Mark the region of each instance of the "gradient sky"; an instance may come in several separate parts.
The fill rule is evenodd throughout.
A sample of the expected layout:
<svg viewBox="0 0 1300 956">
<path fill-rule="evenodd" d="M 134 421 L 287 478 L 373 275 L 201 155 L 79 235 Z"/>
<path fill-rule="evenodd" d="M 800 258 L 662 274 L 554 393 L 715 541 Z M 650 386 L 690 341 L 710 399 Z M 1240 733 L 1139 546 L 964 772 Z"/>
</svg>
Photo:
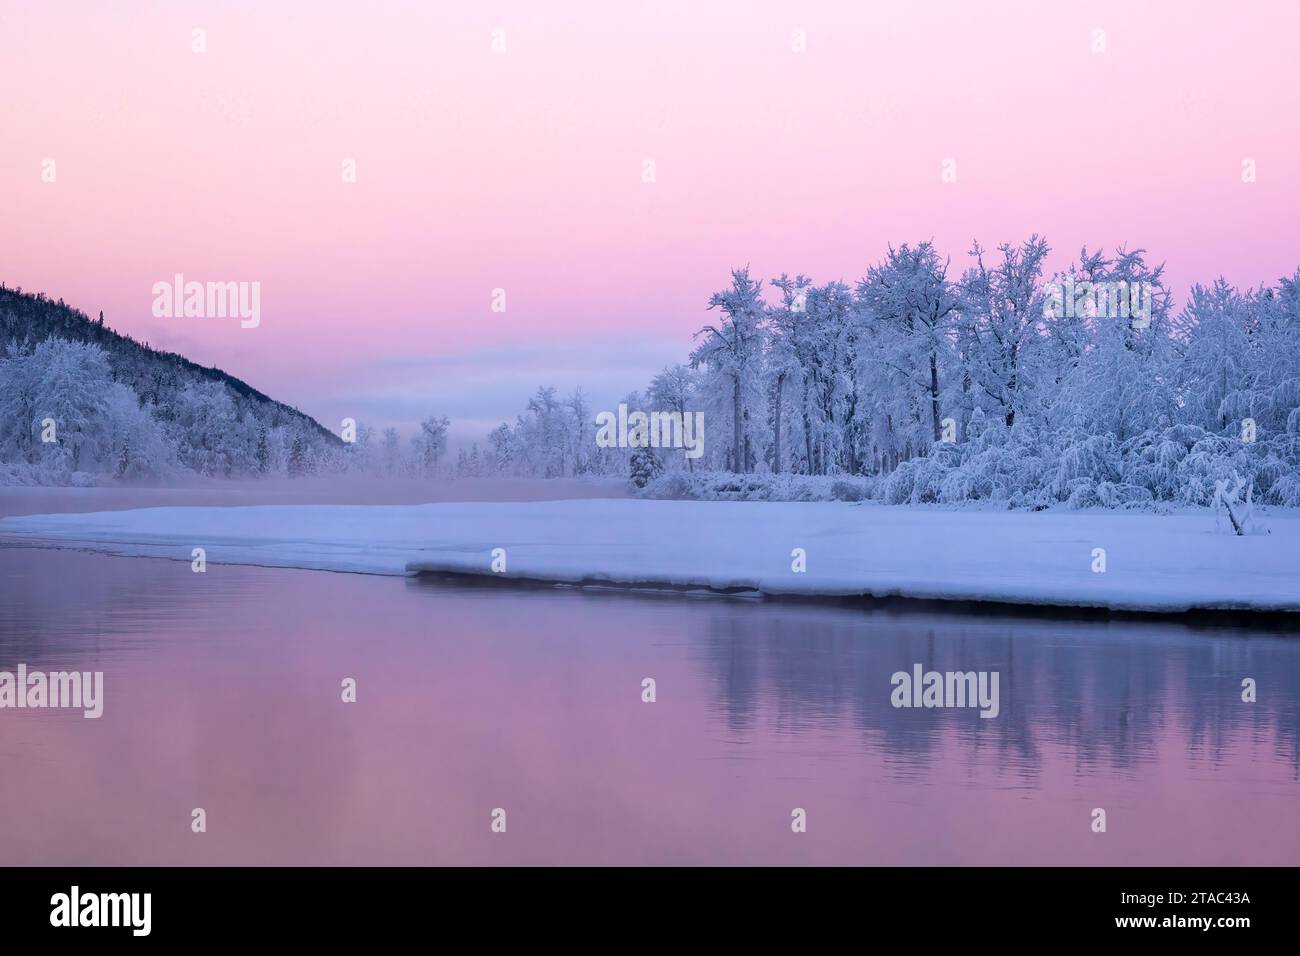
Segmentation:
<svg viewBox="0 0 1300 956">
<path fill-rule="evenodd" d="M 0 2 L 0 281 L 63 299 L 123 332 L 223 368 L 336 428 L 344 416 L 407 428 L 430 412 L 450 414 L 457 438 L 476 438 L 517 412 L 537 384 L 582 385 L 601 409 L 687 353 L 711 291 L 726 284 L 731 266 L 748 264 L 763 279 L 785 270 L 852 282 L 893 243 L 933 238 L 960 272 L 973 238 L 988 246 L 1040 232 L 1055 246 L 1054 267 L 1087 246 L 1139 245 L 1164 262 L 1178 302 L 1192 281 L 1271 282 L 1300 266 L 1300 73 L 1293 39 L 1300 34 L 1300 3 L 1277 2 L 766 2 L 762 0 L 490 3 Z M 179 271 L 189 279 L 262 283 L 262 325 L 242 330 L 237 320 L 153 318 L 151 285 Z M 490 311 L 492 289 L 506 289 L 507 313 Z M 357 183 L 342 182 L 342 159 L 357 159 Z M 1256 160 L 1258 182 L 1242 183 L 1242 159 Z M 192 29 L 206 30 L 207 53 L 192 52 Z M 941 182 L 943 159 L 956 160 L 957 182 Z M 807 53 L 792 52 L 792 30 L 806 30 Z M 505 29 L 506 52 L 491 52 L 492 29 Z M 657 182 L 641 182 L 644 158 L 656 161 Z M 45 158 L 56 160 L 57 182 L 40 179 Z M 1106 52 L 1092 53 L 1093 29 L 1105 30 Z"/>
</svg>

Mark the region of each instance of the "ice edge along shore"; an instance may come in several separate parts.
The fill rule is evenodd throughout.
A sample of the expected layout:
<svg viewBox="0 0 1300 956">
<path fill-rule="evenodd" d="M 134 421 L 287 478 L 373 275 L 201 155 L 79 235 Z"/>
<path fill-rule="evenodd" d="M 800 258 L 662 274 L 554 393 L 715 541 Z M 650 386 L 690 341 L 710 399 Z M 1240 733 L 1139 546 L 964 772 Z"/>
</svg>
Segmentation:
<svg viewBox="0 0 1300 956">
<path fill-rule="evenodd" d="M 748 591 L 776 597 L 902 598 L 1173 613 L 1200 609 L 1300 612 L 1300 513 L 1274 510 L 1268 535 L 1238 537 L 1217 528 L 1211 513 L 1160 515 L 1118 512 L 1006 512 L 850 505 L 842 502 L 721 502 L 582 499 L 538 502 L 466 502 L 400 506 L 295 505 L 169 508 L 15 517 L 0 520 L 0 540 L 129 555 L 191 560 L 193 548 L 202 548 L 209 563 L 400 575 L 444 573 L 558 584 L 725 592 Z"/>
</svg>

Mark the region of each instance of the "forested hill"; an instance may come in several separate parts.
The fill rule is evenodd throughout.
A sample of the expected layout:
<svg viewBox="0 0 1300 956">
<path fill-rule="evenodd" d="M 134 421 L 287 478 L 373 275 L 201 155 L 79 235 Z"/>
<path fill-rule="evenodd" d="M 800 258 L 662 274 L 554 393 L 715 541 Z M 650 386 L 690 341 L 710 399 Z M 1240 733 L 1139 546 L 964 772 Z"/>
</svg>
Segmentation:
<svg viewBox="0 0 1300 956">
<path fill-rule="evenodd" d="M 280 402 L 220 369 L 203 367 L 178 354 L 156 350 L 104 325 L 102 311 L 97 321 L 60 301 L 0 286 L 0 414 L 0 463 L 135 477 L 155 476 L 178 470 L 225 476 L 306 471 L 341 448 L 341 440 L 308 415 Z M 54 448 L 41 447 L 40 422 L 52 417 L 64 433 Z M 64 374 L 52 375 L 50 366 L 57 364 Z M 59 379 L 64 382 L 62 393 L 53 394 Z"/>
</svg>

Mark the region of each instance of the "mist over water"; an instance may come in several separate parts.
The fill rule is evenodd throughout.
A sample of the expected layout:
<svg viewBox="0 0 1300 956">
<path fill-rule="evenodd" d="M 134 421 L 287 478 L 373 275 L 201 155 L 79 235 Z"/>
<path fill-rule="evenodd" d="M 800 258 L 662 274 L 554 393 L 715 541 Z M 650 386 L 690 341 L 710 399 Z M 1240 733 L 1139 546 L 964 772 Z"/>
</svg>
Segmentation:
<svg viewBox="0 0 1300 956">
<path fill-rule="evenodd" d="M 1300 861 L 1300 638 L 1266 629 L 1193 627 L 1172 622 L 1088 620 L 508 587 L 217 565 L 196 576 L 187 563 L 26 548 L 0 548 L 0 668 L 104 670 L 105 714 L 94 722 L 63 711 L 0 711 L 0 747 L 10 771 L 0 777 L 0 859 L 9 864 L 484 864 L 488 863 L 1183 864 L 1294 864 Z M 917 663 L 938 671 L 997 670 L 1001 676 L 1001 713 L 989 721 L 972 709 L 895 709 L 889 675 Z M 490 812 L 500 806 L 509 813 L 507 834 L 490 833 Z M 1240 701 L 1242 677 L 1258 681 L 1258 703 Z M 1090 832 L 1090 811 L 1107 809 L 1107 833 Z M 207 811 L 208 833 L 189 832 L 194 807 Z M 807 834 L 789 830 L 795 806 L 808 811 Z M 344 677 L 357 680 L 357 703 L 339 699 Z M 640 700 L 644 677 L 656 680 L 657 702 Z"/>
</svg>

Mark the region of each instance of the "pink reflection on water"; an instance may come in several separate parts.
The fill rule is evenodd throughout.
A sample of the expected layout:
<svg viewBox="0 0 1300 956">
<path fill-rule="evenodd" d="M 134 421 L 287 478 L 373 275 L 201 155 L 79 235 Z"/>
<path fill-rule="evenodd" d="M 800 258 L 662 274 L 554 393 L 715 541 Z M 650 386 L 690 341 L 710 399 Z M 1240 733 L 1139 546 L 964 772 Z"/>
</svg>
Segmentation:
<svg viewBox="0 0 1300 956">
<path fill-rule="evenodd" d="M 1245 666 L 1294 687 L 1300 656 L 1295 640 L 1195 635 L 1165 626 L 960 617 L 438 585 L 388 578 L 218 566 L 194 576 L 187 564 L 24 549 L 0 549 L 0 665 L 78 666 L 106 671 L 106 713 L 98 722 L 53 712 L 0 712 L 0 746 L 12 771 L 0 778 L 0 847 L 10 864 L 1293 864 L 1300 860 L 1300 836 L 1291 824 L 1297 791 L 1295 710 L 1219 701 L 1216 688 Z M 1000 667 L 1006 679 L 1001 718 L 890 709 L 889 673 L 905 658 Z M 1107 808 L 1108 833 L 1090 832 L 1090 810 Z M 507 834 L 489 832 L 494 807 L 508 810 Z M 193 807 L 207 810 L 208 833 L 189 832 Z M 358 680 L 358 703 L 339 700 L 344 676 Z M 808 810 L 808 833 L 789 830 L 794 806 Z M 641 703 L 640 680 L 657 680 L 658 702 Z"/>
</svg>

